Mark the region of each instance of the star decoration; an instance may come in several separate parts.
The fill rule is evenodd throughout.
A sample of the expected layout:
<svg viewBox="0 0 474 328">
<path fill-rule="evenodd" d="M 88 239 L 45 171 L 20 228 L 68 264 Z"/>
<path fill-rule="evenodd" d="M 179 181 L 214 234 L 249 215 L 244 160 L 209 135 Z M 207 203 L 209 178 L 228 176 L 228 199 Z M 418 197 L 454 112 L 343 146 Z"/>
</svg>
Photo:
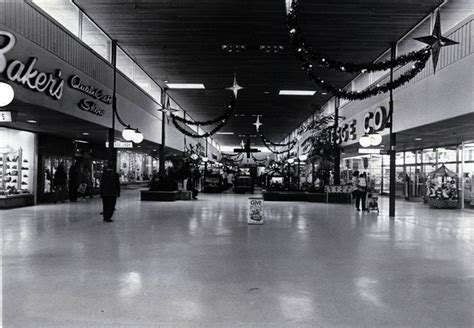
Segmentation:
<svg viewBox="0 0 474 328">
<path fill-rule="evenodd" d="M 422 37 L 414 38 L 416 40 L 429 45 L 431 48 L 432 54 L 432 58 L 434 73 L 436 73 L 436 69 L 440 51 L 441 47 L 448 46 L 458 44 L 458 42 L 452 40 L 444 37 L 441 35 L 441 31 L 440 14 L 438 9 L 437 13 L 434 27 L 431 35 Z"/>
<path fill-rule="evenodd" d="M 178 111 L 177 109 L 172 108 L 170 103 L 170 99 L 168 96 L 166 103 L 167 104 L 160 109 L 158 110 L 164 113 L 168 113 L 172 114 Z"/>
<path fill-rule="evenodd" d="M 234 78 L 233 85 L 230 87 L 226 88 L 226 90 L 229 90 L 233 91 L 235 98 L 237 98 L 238 91 L 244 88 L 240 86 L 239 86 L 236 79 L 236 74 L 234 74 Z"/>
<path fill-rule="evenodd" d="M 260 122 L 260 119 L 259 119 L 261 115 L 257 115 L 257 119 L 255 123 L 252 124 L 255 125 L 257 133 L 259 131 L 260 127 L 260 126 L 264 125 Z"/>
</svg>

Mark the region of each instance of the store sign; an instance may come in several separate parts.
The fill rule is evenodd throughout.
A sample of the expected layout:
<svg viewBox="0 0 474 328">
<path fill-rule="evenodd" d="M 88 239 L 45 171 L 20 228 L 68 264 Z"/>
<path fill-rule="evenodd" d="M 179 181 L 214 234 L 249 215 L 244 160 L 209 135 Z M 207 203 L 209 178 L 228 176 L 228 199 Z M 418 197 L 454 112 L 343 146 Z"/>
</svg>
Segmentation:
<svg viewBox="0 0 474 328">
<path fill-rule="evenodd" d="M 338 144 L 349 141 L 350 140 L 355 140 L 356 138 L 356 127 L 357 121 L 353 120 L 348 123 L 343 124 L 334 131 L 334 136 L 333 134 L 334 141 Z"/>
<path fill-rule="evenodd" d="M 69 86 L 73 89 L 77 90 L 90 96 L 93 98 L 98 100 L 106 104 L 111 104 L 112 102 L 112 96 L 110 95 L 105 94 L 103 90 L 89 85 L 83 84 L 81 78 L 77 75 L 72 75 L 69 79 Z"/>
<path fill-rule="evenodd" d="M 61 99 L 63 93 L 64 81 L 61 77 L 62 71 L 58 69 L 55 73 L 47 73 L 36 70 L 35 67 L 38 60 L 36 57 L 32 57 L 25 63 L 19 60 L 14 60 L 7 63 L 5 54 L 13 48 L 16 42 L 15 36 L 11 33 L 4 31 L 0 31 L 0 35 L 7 39 L 3 47 L 0 48 L 0 73 L 4 74 L 8 80 L 19 83 L 25 87 L 34 91 L 45 93 L 57 100 Z"/>
<path fill-rule="evenodd" d="M 12 112 L 10 111 L 0 111 L 0 122 L 5 123 L 9 123 L 13 122 Z"/>
<path fill-rule="evenodd" d="M 72 75 L 69 79 L 69 85 L 72 89 L 77 90 L 98 100 L 106 104 L 112 104 L 112 96 L 105 94 L 103 90 L 89 85 L 83 84 L 81 78 L 77 75 Z M 84 98 L 77 104 L 80 109 L 99 116 L 103 116 L 105 112 L 102 108 L 98 106 L 94 100 L 88 98 Z"/>
<path fill-rule="evenodd" d="M 373 112 L 367 112 L 364 117 L 364 130 L 365 134 L 368 134 L 383 130 L 385 127 L 387 123 L 387 112 L 385 108 L 386 107 L 380 106 Z"/>
<path fill-rule="evenodd" d="M 264 223 L 263 216 L 263 205 L 264 203 L 263 198 L 259 197 L 249 197 L 249 211 L 248 224 L 258 224 L 260 225 Z"/>
<path fill-rule="evenodd" d="M 114 142 L 114 148 L 133 148 L 133 142 L 115 141 Z M 105 142 L 106 148 L 110 147 L 109 146 L 109 142 Z"/>
</svg>

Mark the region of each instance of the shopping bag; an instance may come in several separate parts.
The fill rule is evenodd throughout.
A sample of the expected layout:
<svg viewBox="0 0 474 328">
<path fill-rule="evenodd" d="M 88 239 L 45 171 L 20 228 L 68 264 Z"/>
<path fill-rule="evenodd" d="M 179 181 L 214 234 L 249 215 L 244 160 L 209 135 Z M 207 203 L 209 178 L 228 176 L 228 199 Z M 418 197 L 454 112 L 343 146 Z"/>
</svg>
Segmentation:
<svg viewBox="0 0 474 328">
<path fill-rule="evenodd" d="M 84 194 L 87 188 L 87 184 L 85 183 L 81 183 L 78 188 L 78 193 Z"/>
</svg>

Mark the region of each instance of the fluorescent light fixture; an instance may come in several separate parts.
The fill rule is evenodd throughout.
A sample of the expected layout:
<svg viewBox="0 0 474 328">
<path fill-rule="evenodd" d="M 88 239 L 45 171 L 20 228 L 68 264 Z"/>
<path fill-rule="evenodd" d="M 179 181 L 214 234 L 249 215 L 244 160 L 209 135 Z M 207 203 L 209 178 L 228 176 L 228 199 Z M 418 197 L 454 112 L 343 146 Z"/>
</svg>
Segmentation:
<svg viewBox="0 0 474 328">
<path fill-rule="evenodd" d="M 33 124 L 37 124 L 38 122 L 35 120 L 27 120 L 26 122 Z"/>
<path fill-rule="evenodd" d="M 279 93 L 279 95 L 287 95 L 304 96 L 313 96 L 316 92 L 317 91 L 309 90 L 280 90 Z"/>
<path fill-rule="evenodd" d="M 89 133 L 87 132 L 83 132 L 82 135 L 85 136 L 89 136 Z"/>
<path fill-rule="evenodd" d="M 412 139 L 415 141 L 420 141 L 423 139 L 419 137 Z"/>
<path fill-rule="evenodd" d="M 204 84 L 200 83 L 195 84 L 191 83 L 168 83 L 167 86 L 171 89 L 205 89 L 205 88 Z"/>
<path fill-rule="evenodd" d="M 82 143 L 87 144 L 88 142 L 88 141 L 76 139 L 76 140 L 73 141 L 77 143 Z"/>
<path fill-rule="evenodd" d="M 233 132 L 216 132 L 217 135 L 232 135 L 235 133 Z"/>
</svg>

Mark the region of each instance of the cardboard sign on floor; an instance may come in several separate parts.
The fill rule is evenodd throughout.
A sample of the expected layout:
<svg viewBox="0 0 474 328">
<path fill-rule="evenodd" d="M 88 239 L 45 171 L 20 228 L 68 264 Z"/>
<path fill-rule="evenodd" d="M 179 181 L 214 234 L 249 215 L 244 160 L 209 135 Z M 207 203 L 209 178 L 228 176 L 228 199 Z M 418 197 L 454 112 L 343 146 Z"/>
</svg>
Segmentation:
<svg viewBox="0 0 474 328">
<path fill-rule="evenodd" d="M 263 198 L 259 197 L 249 197 L 249 211 L 248 224 L 257 225 L 262 225 L 264 222 L 263 209 L 263 205 L 264 203 Z"/>
</svg>

